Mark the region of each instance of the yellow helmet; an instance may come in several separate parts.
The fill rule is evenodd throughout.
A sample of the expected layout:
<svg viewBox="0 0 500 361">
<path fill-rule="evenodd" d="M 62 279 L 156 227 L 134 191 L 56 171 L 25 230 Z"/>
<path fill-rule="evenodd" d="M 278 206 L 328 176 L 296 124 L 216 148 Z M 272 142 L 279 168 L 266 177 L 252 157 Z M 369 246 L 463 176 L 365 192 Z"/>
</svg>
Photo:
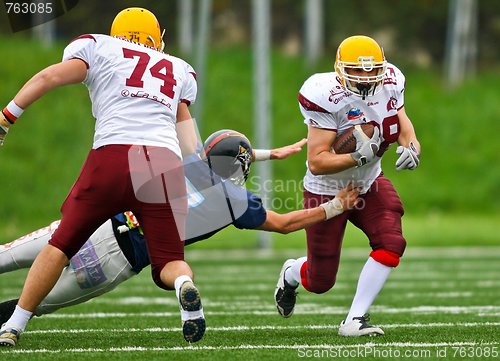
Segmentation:
<svg viewBox="0 0 500 361">
<path fill-rule="evenodd" d="M 117 14 L 112 24 L 110 32 L 111 36 L 123 37 L 131 41 L 143 44 L 154 48 L 161 51 L 163 50 L 164 44 L 162 39 L 163 33 L 161 32 L 159 22 L 153 13 L 146 9 L 136 7 L 132 7 L 123 10 Z"/>
<path fill-rule="evenodd" d="M 384 54 L 383 50 L 375 40 L 369 37 L 357 35 L 346 38 L 339 46 L 336 56 L 335 68 L 341 80 L 343 86 L 354 94 L 364 97 L 370 95 L 374 95 L 381 90 L 387 63 Z M 369 75 L 355 74 L 356 71 L 348 71 L 352 69 L 362 70 L 368 72 L 376 71 L 374 75 Z"/>
</svg>

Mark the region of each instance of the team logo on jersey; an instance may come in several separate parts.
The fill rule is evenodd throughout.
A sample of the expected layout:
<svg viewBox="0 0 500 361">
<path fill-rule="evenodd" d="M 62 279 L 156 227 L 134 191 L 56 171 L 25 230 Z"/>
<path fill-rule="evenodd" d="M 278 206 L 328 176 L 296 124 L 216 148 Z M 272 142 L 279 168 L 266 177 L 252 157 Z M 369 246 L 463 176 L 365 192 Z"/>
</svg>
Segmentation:
<svg viewBox="0 0 500 361">
<path fill-rule="evenodd" d="M 388 102 L 387 105 L 387 111 L 396 110 L 396 106 L 397 102 L 396 98 L 392 97 L 391 97 Z"/>
<path fill-rule="evenodd" d="M 334 88 L 330 90 L 329 102 L 333 102 L 334 104 L 338 104 L 342 99 L 350 97 L 353 94 L 347 91 L 344 87 L 340 86 L 335 86 Z"/>
<path fill-rule="evenodd" d="M 353 108 L 349 110 L 347 114 L 348 121 L 355 121 L 359 119 L 366 121 L 364 117 L 364 113 L 358 108 Z"/>
</svg>

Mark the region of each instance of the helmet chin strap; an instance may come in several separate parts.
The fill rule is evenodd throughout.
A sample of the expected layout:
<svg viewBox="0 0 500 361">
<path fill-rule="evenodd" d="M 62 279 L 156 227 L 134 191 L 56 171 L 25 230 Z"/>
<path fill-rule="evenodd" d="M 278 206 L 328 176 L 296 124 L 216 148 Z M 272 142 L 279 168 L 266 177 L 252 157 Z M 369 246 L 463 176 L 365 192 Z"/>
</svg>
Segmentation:
<svg viewBox="0 0 500 361">
<path fill-rule="evenodd" d="M 160 44 L 156 44 L 155 40 L 154 39 L 151 35 L 148 35 L 148 38 L 152 43 L 157 50 L 162 51 L 164 50 L 165 45 L 163 41 L 163 36 L 165 32 L 165 29 L 164 29 L 161 35 L 160 42 Z"/>
<path fill-rule="evenodd" d="M 163 37 L 165 33 L 165 29 L 164 28 L 161 34 L 161 39 L 160 39 L 161 41 L 160 48 L 159 50 L 163 52 L 164 48 L 165 48 L 165 44 L 163 40 Z"/>
<path fill-rule="evenodd" d="M 357 90 L 358 89 L 363 100 L 365 100 L 366 96 L 368 96 L 368 93 L 372 87 L 372 85 L 371 84 L 367 84 L 359 83 L 357 84 L 356 85 Z"/>
</svg>

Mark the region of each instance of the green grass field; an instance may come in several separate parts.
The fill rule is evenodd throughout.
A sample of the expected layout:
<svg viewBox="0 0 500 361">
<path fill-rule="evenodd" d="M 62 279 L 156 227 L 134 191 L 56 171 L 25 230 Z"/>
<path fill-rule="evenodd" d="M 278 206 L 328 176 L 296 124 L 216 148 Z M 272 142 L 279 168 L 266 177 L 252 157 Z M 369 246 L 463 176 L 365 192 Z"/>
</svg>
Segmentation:
<svg viewBox="0 0 500 361">
<path fill-rule="evenodd" d="M 276 312 L 273 301 L 274 287 L 282 262 L 288 258 L 301 256 L 300 250 L 283 250 L 278 252 L 187 250 L 187 258 L 191 260 L 203 299 L 208 331 L 199 343 L 188 345 L 182 338 L 178 308 L 173 292 L 165 293 L 154 286 L 147 270 L 110 293 L 90 302 L 32 320 L 17 349 L 0 349 L 1 360 L 121 360 L 281 360 L 306 359 L 323 357 L 350 360 L 383 360 L 405 358 L 420 360 L 455 359 L 498 360 L 500 352 L 500 247 L 450 247 L 446 248 L 409 248 L 401 264 L 392 274 L 371 310 L 372 321 L 385 330 L 386 336 L 362 338 L 343 338 L 337 335 L 337 326 L 346 314 L 354 292 L 358 275 L 367 255 L 367 249 L 351 248 L 345 250 L 336 284 L 333 290 L 321 295 L 311 294 L 300 288 L 295 314 L 290 319 L 282 319 Z M 18 296 L 23 279 L 23 271 L 2 275 L 1 300 Z"/>
</svg>

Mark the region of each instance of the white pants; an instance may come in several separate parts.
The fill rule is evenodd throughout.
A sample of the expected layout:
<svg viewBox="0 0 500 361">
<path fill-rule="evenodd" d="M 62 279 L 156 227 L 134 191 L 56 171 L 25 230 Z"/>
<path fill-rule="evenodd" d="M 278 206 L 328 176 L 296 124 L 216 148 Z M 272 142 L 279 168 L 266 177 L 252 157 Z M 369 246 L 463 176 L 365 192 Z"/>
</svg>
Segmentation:
<svg viewBox="0 0 500 361">
<path fill-rule="evenodd" d="M 53 312 L 61 308 L 81 303 L 110 291 L 123 282 L 136 275 L 120 249 L 113 232 L 110 219 L 94 232 L 78 253 L 70 260 L 70 264 L 64 268 L 58 281 L 52 290 L 37 308 L 35 312 L 37 316 Z M 29 268 L 38 254 L 50 239 L 52 234 L 59 225 L 59 221 L 55 221 L 51 225 L 24 236 L 8 244 L 0 245 L 0 274 L 23 268 Z"/>
</svg>

